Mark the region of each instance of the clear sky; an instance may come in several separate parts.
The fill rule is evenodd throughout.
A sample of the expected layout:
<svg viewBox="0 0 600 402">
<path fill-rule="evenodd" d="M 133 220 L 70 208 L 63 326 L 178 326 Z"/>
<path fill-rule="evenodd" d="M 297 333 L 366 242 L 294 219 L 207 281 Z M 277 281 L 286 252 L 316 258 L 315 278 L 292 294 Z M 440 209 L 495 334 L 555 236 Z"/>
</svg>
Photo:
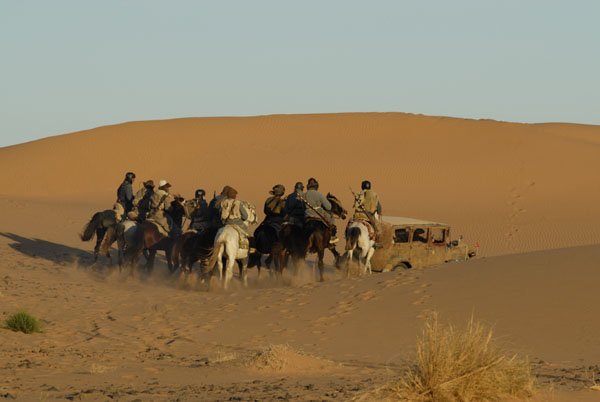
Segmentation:
<svg viewBox="0 0 600 402">
<path fill-rule="evenodd" d="M 151 0 L 53 1 L 5 0 L 0 2 L 0 147 L 33 139 L 125 121 L 181 117 L 365 111 L 394 111 L 528 122 L 561 121 L 600 124 L 600 0 L 445 0 L 383 1 L 321 0 L 157 1 Z"/>
</svg>

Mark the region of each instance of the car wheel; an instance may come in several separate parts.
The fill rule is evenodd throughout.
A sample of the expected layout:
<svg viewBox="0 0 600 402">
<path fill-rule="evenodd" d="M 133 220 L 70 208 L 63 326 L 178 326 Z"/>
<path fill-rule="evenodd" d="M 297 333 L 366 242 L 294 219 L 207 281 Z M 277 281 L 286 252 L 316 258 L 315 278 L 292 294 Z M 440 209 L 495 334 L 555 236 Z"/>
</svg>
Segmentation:
<svg viewBox="0 0 600 402">
<path fill-rule="evenodd" d="M 394 267 L 393 266 L 392 271 L 400 270 L 404 270 L 412 268 L 406 263 L 402 262 L 395 264 Z"/>
</svg>

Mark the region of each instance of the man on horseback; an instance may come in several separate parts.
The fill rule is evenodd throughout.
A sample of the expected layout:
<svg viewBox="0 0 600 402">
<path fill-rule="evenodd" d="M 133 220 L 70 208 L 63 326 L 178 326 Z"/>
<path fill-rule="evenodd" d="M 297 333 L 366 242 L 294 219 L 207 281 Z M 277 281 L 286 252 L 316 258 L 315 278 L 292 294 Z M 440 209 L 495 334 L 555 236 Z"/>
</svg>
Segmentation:
<svg viewBox="0 0 600 402">
<path fill-rule="evenodd" d="M 271 227 L 278 233 L 281 228 L 285 215 L 285 206 L 286 200 L 282 197 L 285 193 L 285 187 L 281 184 L 276 184 L 270 192 L 271 196 L 265 201 L 264 208 L 265 218 L 261 225 L 263 225 Z"/>
<path fill-rule="evenodd" d="M 205 191 L 202 189 L 197 189 L 195 193 L 195 197 L 192 201 L 193 205 L 193 209 L 190 215 L 190 229 L 196 230 L 197 232 L 201 232 L 207 229 L 209 225 L 209 212 L 208 205 L 205 199 Z"/>
<path fill-rule="evenodd" d="M 303 201 L 305 197 L 304 190 L 304 186 L 302 182 L 297 182 L 295 185 L 295 191 L 286 198 L 285 203 L 285 207 L 286 219 L 288 223 L 299 226 L 303 226 L 304 222 L 305 214 L 305 205 Z"/>
<path fill-rule="evenodd" d="M 375 231 L 376 237 L 379 237 L 381 232 L 380 218 L 382 210 L 378 195 L 371 188 L 371 182 L 365 179 L 361 184 L 361 192 L 355 195 L 353 219 L 366 221 L 370 223 Z"/>
<path fill-rule="evenodd" d="M 330 202 L 323 194 L 318 191 L 319 185 L 318 181 L 313 178 L 308 179 L 307 188 L 308 190 L 305 195 L 305 204 L 306 202 L 305 217 L 306 220 L 317 220 L 321 221 L 331 228 L 331 236 L 330 243 L 335 243 L 339 240 L 336 235 L 337 232 L 333 215 L 330 213 L 332 206 Z"/>
<path fill-rule="evenodd" d="M 232 189 L 229 185 L 224 186 L 224 187 L 219 195 L 214 195 L 208 206 L 208 217 L 211 228 L 217 229 L 223 226 L 223 223 L 221 219 L 221 204 L 223 200 L 227 198 L 226 195 L 228 191 Z"/>
<path fill-rule="evenodd" d="M 143 222 L 147 217 L 150 210 L 150 205 L 152 196 L 154 193 L 154 188 L 155 186 L 153 180 L 150 180 L 143 182 L 143 186 L 136 194 L 134 198 L 133 203 L 134 208 L 128 215 L 129 219 L 138 221 L 139 222 Z"/>
<path fill-rule="evenodd" d="M 241 204 L 239 200 L 237 200 L 237 191 L 231 187 L 227 186 L 225 197 L 220 203 L 221 218 L 221 222 L 225 225 L 242 225 L 244 221 L 248 219 L 247 213 L 245 209 L 241 208 Z"/>
<path fill-rule="evenodd" d="M 136 175 L 132 172 L 127 172 L 123 181 L 117 190 L 117 202 L 122 205 L 125 211 L 125 216 L 132 210 L 133 206 L 133 200 L 134 198 L 132 185 L 135 179 Z"/>
<path fill-rule="evenodd" d="M 172 220 L 168 213 L 170 211 L 172 202 L 176 199 L 169 193 L 171 184 L 164 180 L 160 180 L 158 190 L 151 196 L 150 203 L 150 213 L 147 219 L 152 221 L 159 226 L 159 231 L 162 227 L 163 234 L 168 235 L 170 232 L 173 226 Z"/>
</svg>

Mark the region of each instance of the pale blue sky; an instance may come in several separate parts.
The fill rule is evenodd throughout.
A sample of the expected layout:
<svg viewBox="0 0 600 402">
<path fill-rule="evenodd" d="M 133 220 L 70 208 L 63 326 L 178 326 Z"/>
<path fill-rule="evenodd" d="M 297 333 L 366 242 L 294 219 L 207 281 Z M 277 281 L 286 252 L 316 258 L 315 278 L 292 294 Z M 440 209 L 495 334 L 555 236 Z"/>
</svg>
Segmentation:
<svg viewBox="0 0 600 402">
<path fill-rule="evenodd" d="M 127 121 L 181 117 L 365 111 L 394 111 L 527 122 L 560 121 L 600 124 L 600 0 L 476 0 L 352 1 L 348 0 L 292 1 L 184 1 L 116 0 L 112 1 L 0 0 L 0 146 L 68 132 Z"/>
</svg>

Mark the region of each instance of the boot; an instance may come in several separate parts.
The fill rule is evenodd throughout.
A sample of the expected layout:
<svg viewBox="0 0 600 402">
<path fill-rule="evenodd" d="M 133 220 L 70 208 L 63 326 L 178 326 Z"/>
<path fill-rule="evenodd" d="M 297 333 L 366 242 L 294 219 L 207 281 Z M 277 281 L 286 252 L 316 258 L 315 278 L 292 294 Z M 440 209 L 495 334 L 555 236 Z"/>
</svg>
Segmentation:
<svg viewBox="0 0 600 402">
<path fill-rule="evenodd" d="M 339 238 L 337 236 L 337 228 L 334 224 L 332 227 L 331 225 L 331 236 L 329 242 L 330 244 L 334 244 L 338 242 L 339 242 Z"/>
</svg>

